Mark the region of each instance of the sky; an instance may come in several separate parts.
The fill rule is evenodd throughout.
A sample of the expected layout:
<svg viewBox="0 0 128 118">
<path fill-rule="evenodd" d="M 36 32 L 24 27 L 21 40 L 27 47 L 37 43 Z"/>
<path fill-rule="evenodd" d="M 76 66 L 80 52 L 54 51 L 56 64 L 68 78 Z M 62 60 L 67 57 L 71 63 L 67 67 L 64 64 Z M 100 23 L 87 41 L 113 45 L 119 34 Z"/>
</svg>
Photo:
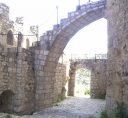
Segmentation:
<svg viewBox="0 0 128 118">
<path fill-rule="evenodd" d="M 78 5 L 79 1 L 79 0 L 0 0 L 0 2 L 6 3 L 10 8 L 10 18 L 11 20 L 15 20 L 15 17 L 24 17 L 24 25 L 25 29 L 29 30 L 29 26 L 34 25 L 39 25 L 39 33 L 40 35 L 44 33 L 45 31 L 50 30 L 52 29 L 53 25 L 57 23 L 57 11 L 56 6 L 58 6 L 59 19 L 67 17 L 67 13 L 75 10 L 76 9 L 76 5 Z M 101 19 L 87 26 L 81 30 L 71 39 L 66 48 L 65 51 L 66 54 L 75 53 L 85 54 L 86 53 L 106 53 L 107 51 L 107 22 L 105 19 Z M 80 0 L 80 5 L 81 4 L 88 2 L 88 0 Z M 93 0 L 91 1 L 95 1 L 97 0 Z"/>
<path fill-rule="evenodd" d="M 100 19 L 94 22 L 80 30 L 79 32 L 75 34 L 69 42 L 64 51 L 67 54 L 71 54 L 69 53 L 76 54 L 92 54 L 89 56 L 96 54 L 103 54 L 107 53 L 107 20 L 103 18 L 101 19 Z"/>
</svg>

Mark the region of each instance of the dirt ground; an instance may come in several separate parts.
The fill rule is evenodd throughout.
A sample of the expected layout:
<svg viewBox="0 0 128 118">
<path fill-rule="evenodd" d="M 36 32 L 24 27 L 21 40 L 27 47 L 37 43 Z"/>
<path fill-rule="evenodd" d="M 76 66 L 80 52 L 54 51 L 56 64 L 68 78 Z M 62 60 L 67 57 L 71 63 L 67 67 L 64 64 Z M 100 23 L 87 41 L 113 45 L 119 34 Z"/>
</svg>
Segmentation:
<svg viewBox="0 0 128 118">
<path fill-rule="evenodd" d="M 13 115 L 12 117 L 15 118 L 100 118 L 100 114 L 103 109 L 104 111 L 105 105 L 105 100 L 93 99 L 76 97 L 69 97 L 63 101 L 59 103 L 57 103 L 52 107 L 47 108 L 35 113 L 32 115 L 16 116 Z M 2 113 L 0 118 L 4 115 L 4 113 L 3 115 Z"/>
</svg>

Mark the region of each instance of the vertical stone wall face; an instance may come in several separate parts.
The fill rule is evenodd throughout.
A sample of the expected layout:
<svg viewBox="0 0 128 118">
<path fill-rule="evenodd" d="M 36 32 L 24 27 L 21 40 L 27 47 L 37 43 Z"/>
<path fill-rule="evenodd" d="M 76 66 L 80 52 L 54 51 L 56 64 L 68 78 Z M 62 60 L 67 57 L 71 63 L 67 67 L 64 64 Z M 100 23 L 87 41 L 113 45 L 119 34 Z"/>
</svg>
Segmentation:
<svg viewBox="0 0 128 118">
<path fill-rule="evenodd" d="M 69 76 L 70 78 L 68 82 L 68 95 L 70 96 L 74 96 L 75 88 L 75 78 L 77 67 L 76 68 L 77 64 L 78 63 L 71 63 L 70 65 Z"/>
<path fill-rule="evenodd" d="M 128 52 L 127 54 L 128 46 L 128 1 L 126 0 L 108 0 L 107 3 L 107 10 L 108 28 L 108 69 L 108 75 L 107 92 L 107 98 L 106 96 L 107 104 L 107 108 L 109 115 L 110 118 L 114 118 L 117 116 L 114 116 L 115 109 L 119 107 L 119 106 L 124 107 L 124 113 L 123 111 L 124 117 L 128 117 L 128 82 L 127 84 L 128 76 Z"/>
<path fill-rule="evenodd" d="M 10 111 L 11 112 L 15 112 L 19 114 L 28 114 L 32 112 L 33 111 L 33 107 L 34 99 L 33 101 L 34 95 L 34 73 L 32 69 L 32 61 L 33 63 L 31 52 L 27 50 L 25 50 L 21 48 L 15 49 L 17 48 L 0 48 L 0 76 L 0 94 L 1 94 L 5 91 L 11 91 L 13 94 L 12 98 L 9 100 L 12 100 L 8 103 L 12 104 L 7 106 L 11 106 Z M 18 51 L 18 53 L 16 52 Z"/>
<path fill-rule="evenodd" d="M 54 90 L 54 96 L 55 94 L 54 99 L 55 103 L 56 102 L 59 96 L 60 97 L 65 97 L 63 95 L 64 91 L 64 87 L 66 83 L 66 66 L 60 63 L 58 63 L 56 70 L 55 77 Z"/>
<path fill-rule="evenodd" d="M 104 98 L 106 95 L 106 90 L 107 76 L 107 72 L 106 74 L 107 69 L 107 65 L 105 64 L 107 64 L 105 60 L 101 61 L 103 60 L 99 61 L 101 60 L 98 61 L 94 63 L 92 68 L 91 71 L 91 91 L 90 89 L 91 93 L 90 91 L 91 97 L 92 98 Z"/>
<path fill-rule="evenodd" d="M 53 63 L 51 58 L 51 61 L 48 63 L 51 63 L 50 67 L 46 67 L 45 64 L 46 58 L 49 52 L 48 50 L 44 49 L 40 50 L 42 49 L 36 49 L 35 52 L 35 63 L 34 61 L 35 69 L 36 86 L 36 94 L 35 92 L 36 100 L 36 110 L 41 110 L 39 109 L 45 108 L 51 105 L 52 105 L 52 103 L 56 101 L 58 97 L 58 95 L 62 95 L 62 88 L 63 88 L 66 77 L 66 67 L 62 64 L 58 63 L 56 68 L 53 68 L 52 65 Z M 52 69 L 54 69 L 54 73 L 52 72 L 51 74 L 50 71 Z"/>
<path fill-rule="evenodd" d="M 55 74 L 56 73 L 50 73 L 49 71 L 45 71 L 45 68 L 49 68 L 44 66 L 45 64 L 46 58 L 47 56 L 49 51 L 41 49 L 35 49 L 35 60 L 34 64 L 35 66 L 35 70 L 36 86 L 36 110 L 40 110 L 41 109 L 49 106 L 50 104 L 51 106 L 54 100 L 54 91 L 53 87 L 54 89 Z M 54 68 L 50 68 L 48 69 L 53 69 L 57 70 Z M 52 78 L 53 76 L 54 78 Z"/>
<path fill-rule="evenodd" d="M 8 105 L 13 107 L 11 109 L 9 108 L 10 109 L 9 112 L 13 112 L 15 111 L 15 107 L 16 101 L 15 96 L 16 98 L 16 94 L 19 92 L 16 93 L 16 80 L 17 76 L 16 69 L 16 48 L 0 48 L 0 76 L 1 74 L 0 79 L 0 93 L 2 96 L 3 92 L 4 92 L 8 90 L 10 90 L 14 95 L 10 102 L 8 103 L 11 105 Z M 1 106 L 5 106 L 3 105 L 1 104 Z M 15 100 L 15 101 L 14 102 L 14 98 Z M 1 95 L 0 97 L 2 97 Z M 6 109 L 5 111 L 7 111 Z"/>
</svg>

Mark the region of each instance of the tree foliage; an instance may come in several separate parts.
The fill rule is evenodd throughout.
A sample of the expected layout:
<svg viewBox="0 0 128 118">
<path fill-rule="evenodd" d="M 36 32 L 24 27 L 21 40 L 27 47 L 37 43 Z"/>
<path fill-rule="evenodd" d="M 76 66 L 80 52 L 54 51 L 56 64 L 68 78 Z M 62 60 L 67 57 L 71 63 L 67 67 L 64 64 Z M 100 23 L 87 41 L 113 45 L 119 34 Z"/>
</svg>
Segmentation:
<svg viewBox="0 0 128 118">
<path fill-rule="evenodd" d="M 90 71 L 88 69 L 82 68 L 78 70 L 77 69 L 76 76 L 76 80 L 78 84 L 85 84 L 85 85 L 89 83 L 90 79 Z"/>
</svg>

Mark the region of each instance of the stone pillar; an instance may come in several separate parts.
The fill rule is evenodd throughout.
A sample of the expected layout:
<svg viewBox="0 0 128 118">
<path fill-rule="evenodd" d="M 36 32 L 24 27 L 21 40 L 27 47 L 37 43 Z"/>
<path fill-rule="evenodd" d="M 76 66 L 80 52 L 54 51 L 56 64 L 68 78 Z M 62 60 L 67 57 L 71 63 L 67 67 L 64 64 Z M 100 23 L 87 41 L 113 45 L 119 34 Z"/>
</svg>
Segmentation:
<svg viewBox="0 0 128 118">
<path fill-rule="evenodd" d="M 44 50 L 37 50 L 39 49 L 35 50 L 35 69 L 36 85 L 36 110 L 41 110 L 39 109 L 45 108 L 51 105 L 52 105 L 53 101 L 54 93 L 54 76 L 55 78 L 54 74 L 56 73 L 49 73 L 51 72 L 46 69 L 53 69 L 52 67 L 50 68 L 50 67 L 46 67 L 46 66 L 44 67 L 46 59 L 47 55 L 48 55 L 48 51 Z"/>
<path fill-rule="evenodd" d="M 70 96 L 74 96 L 75 88 L 75 82 L 76 68 L 76 63 L 72 63 L 74 64 L 71 64 L 70 69 L 70 73 L 69 74 L 70 78 L 68 82 L 68 95 Z"/>
<path fill-rule="evenodd" d="M 128 52 L 128 11 L 128 1 L 126 0 L 108 0 L 107 3 L 107 10 L 108 28 L 108 74 L 107 91 L 107 95 L 106 100 L 107 109 L 109 116 L 109 118 L 117 118 L 116 116 L 117 112 L 124 117 L 128 117 L 128 91 L 127 93 L 128 87 Z M 124 110 L 123 108 L 124 106 Z"/>
<path fill-rule="evenodd" d="M 56 102 L 57 101 L 59 97 L 64 98 L 65 96 L 65 92 L 66 92 L 65 88 L 66 80 L 66 66 L 64 64 L 58 63 L 57 67 L 56 68 L 55 78 L 54 85 L 54 89 L 53 87 L 54 91 L 54 102 Z"/>
<path fill-rule="evenodd" d="M 26 50 L 22 48 L 18 48 L 16 58 L 15 71 L 16 71 L 15 75 L 15 79 L 16 83 L 15 88 L 16 89 L 14 95 L 15 93 L 14 100 L 14 112 L 18 114 L 31 114 L 34 110 L 34 96 L 35 98 L 34 93 L 34 71 L 32 67 L 33 66 L 32 62 L 33 62 L 32 58 L 31 53 L 26 51 Z"/>
<path fill-rule="evenodd" d="M 75 71 L 74 73 L 70 74 L 70 78 L 68 82 L 68 95 L 70 96 L 74 96 L 75 83 Z"/>
<path fill-rule="evenodd" d="M 25 106 L 24 102 L 25 98 L 24 89 L 23 89 L 25 84 L 25 80 L 23 79 L 22 68 L 22 59 L 23 55 L 22 48 L 18 48 L 16 54 L 17 52 L 16 59 L 16 68 L 15 66 L 16 70 L 16 76 L 15 74 L 16 78 L 16 85 L 15 89 L 17 90 L 15 93 L 14 108 L 14 112 L 16 112 L 18 114 L 22 114 L 24 111 Z"/>
</svg>

